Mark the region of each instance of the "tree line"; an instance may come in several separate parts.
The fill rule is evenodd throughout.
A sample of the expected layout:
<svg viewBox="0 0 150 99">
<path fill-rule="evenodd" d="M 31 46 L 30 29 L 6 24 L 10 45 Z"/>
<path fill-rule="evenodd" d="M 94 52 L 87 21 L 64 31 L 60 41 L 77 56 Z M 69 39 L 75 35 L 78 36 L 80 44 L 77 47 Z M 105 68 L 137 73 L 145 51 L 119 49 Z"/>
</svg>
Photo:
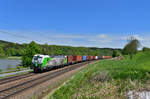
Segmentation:
<svg viewBox="0 0 150 99">
<path fill-rule="evenodd" d="M 34 45 L 34 44 L 41 50 L 41 54 L 54 55 L 110 55 L 108 56 L 112 55 L 112 53 L 113 49 L 105 48 L 107 49 L 96 48 L 80 47 L 64 46 L 53 45 L 43 44 L 37 44 L 37 43 L 33 41 L 28 44 L 22 44 L 14 43 L 10 42 L 0 41 L 0 56 L 24 56 L 25 53 L 28 47 Z"/>
<path fill-rule="evenodd" d="M 27 66 L 31 65 L 31 60 L 33 56 L 33 55 L 37 54 L 52 55 L 84 55 L 101 56 L 112 56 L 113 52 L 114 49 L 108 48 L 98 48 L 78 47 L 66 46 L 50 45 L 46 44 L 48 43 L 44 44 L 37 44 L 37 43 L 33 41 L 28 44 L 21 44 L 9 42 L 3 41 L 0 40 L 0 57 L 13 56 L 22 56 L 23 64 L 23 65 Z M 119 51 L 121 49 L 115 49 Z"/>
</svg>

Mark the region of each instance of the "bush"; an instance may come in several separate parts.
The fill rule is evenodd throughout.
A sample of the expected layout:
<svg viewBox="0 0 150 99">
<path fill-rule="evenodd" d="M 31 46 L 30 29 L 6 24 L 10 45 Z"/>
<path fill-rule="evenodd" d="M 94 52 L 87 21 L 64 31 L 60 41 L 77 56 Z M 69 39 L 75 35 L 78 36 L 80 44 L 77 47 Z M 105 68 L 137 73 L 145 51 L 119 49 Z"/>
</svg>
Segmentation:
<svg viewBox="0 0 150 99">
<path fill-rule="evenodd" d="M 21 70 L 21 66 L 18 66 L 16 67 L 18 72 L 19 71 Z"/>
<path fill-rule="evenodd" d="M 97 72 L 93 75 L 91 80 L 93 81 L 100 82 L 110 81 L 112 78 L 109 76 L 107 71 L 99 71 Z"/>
</svg>

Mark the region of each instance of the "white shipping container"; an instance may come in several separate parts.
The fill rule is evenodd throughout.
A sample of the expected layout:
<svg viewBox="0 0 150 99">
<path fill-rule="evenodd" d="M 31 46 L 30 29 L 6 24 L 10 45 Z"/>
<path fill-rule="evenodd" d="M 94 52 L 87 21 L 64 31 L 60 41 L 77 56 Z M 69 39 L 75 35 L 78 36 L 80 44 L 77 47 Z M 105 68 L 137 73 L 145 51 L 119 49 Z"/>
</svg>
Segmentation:
<svg viewBox="0 0 150 99">
<path fill-rule="evenodd" d="M 98 59 L 98 56 L 95 56 L 95 59 Z"/>
</svg>

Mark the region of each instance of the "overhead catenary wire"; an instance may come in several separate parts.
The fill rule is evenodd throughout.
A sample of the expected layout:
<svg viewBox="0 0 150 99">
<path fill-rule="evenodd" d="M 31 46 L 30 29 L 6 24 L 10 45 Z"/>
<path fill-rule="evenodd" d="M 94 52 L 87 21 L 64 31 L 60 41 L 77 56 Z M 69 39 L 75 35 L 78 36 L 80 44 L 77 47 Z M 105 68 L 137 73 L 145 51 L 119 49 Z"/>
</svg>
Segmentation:
<svg viewBox="0 0 150 99">
<path fill-rule="evenodd" d="M 19 35 L 14 33 L 3 30 L 0 30 L 0 33 L 2 33 L 2 34 L 7 34 L 7 35 L 10 35 L 10 36 L 17 37 L 17 38 L 22 38 L 26 40 L 31 40 L 32 42 L 33 38 L 22 35 L 19 34 Z M 43 43 L 44 42 L 38 39 L 38 40 L 37 39 L 35 41 L 38 41 L 38 42 Z M 35 39 L 35 38 L 34 39 Z"/>
</svg>

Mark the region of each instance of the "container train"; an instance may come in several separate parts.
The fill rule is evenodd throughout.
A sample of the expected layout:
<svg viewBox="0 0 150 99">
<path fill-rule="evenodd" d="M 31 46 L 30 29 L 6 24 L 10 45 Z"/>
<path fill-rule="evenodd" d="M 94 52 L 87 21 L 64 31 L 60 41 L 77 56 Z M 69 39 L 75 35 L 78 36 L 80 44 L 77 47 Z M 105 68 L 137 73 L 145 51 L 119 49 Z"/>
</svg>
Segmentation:
<svg viewBox="0 0 150 99">
<path fill-rule="evenodd" d="M 53 67 L 57 67 L 64 66 L 77 63 L 87 61 L 89 61 L 101 59 L 108 59 L 112 57 L 110 56 L 87 56 L 73 55 L 67 56 L 61 55 L 55 56 L 43 55 L 37 54 L 36 56 L 35 54 L 32 60 L 32 64 L 31 69 L 33 69 L 35 73 L 37 72 L 41 72 L 45 70 L 49 70 L 53 68 Z"/>
</svg>

